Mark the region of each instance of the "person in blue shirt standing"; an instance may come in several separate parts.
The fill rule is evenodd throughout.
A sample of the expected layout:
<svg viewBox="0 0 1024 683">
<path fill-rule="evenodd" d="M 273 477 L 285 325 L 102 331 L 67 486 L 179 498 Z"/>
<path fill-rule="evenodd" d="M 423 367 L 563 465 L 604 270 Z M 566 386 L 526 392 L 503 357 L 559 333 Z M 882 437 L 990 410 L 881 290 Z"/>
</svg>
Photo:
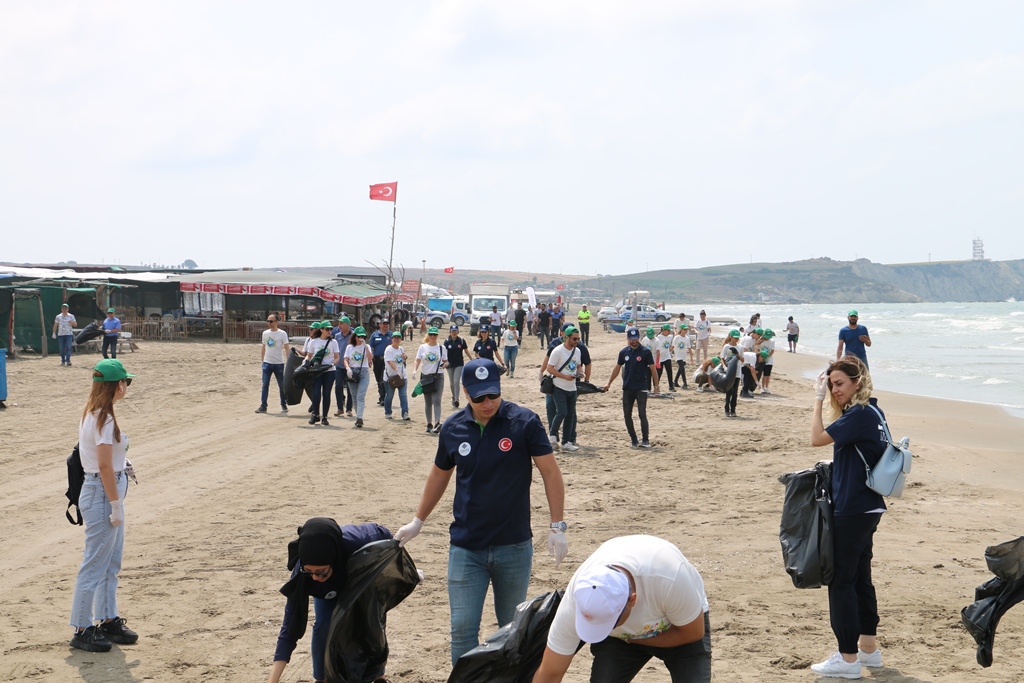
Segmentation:
<svg viewBox="0 0 1024 683">
<path fill-rule="evenodd" d="M 858 314 L 855 309 L 848 312 L 848 326 L 842 328 L 839 332 L 836 358 L 837 362 L 843 355 L 853 355 L 859 358 L 867 368 L 868 364 L 866 354 L 866 347 L 870 347 L 872 343 L 867 328 L 862 325 L 858 324 Z"/>
<path fill-rule="evenodd" d="M 499 627 L 511 623 L 517 605 L 526 599 L 532 565 L 533 549 L 530 510 L 531 467 L 536 466 L 542 477 L 550 513 L 548 548 L 557 566 L 569 552 L 563 515 L 564 483 L 541 419 L 532 411 L 502 399 L 498 366 L 491 359 L 475 359 L 464 366 L 463 390 L 470 403 L 447 419 L 442 426 L 437 451 L 414 519 L 394 535 L 402 546 L 420 533 L 424 523 L 443 496 L 454 472 L 457 478 L 450 535 L 448 586 L 451 615 L 451 654 L 453 666 L 460 656 L 479 645 L 479 630 L 488 584 L 493 586 L 496 617 Z"/>
<path fill-rule="evenodd" d="M 373 333 L 368 341 L 373 356 L 373 371 L 377 383 L 378 395 L 378 406 L 383 406 L 386 389 L 384 378 L 385 364 L 384 353 L 391 343 L 391 335 L 389 319 L 382 319 L 379 323 L 379 329 Z"/>
<path fill-rule="evenodd" d="M 632 327 L 627 333 L 628 346 L 619 351 L 617 363 L 605 388 L 607 392 L 621 370 L 623 377 L 623 390 L 622 405 L 626 428 L 631 440 L 631 447 L 650 448 L 649 435 L 649 425 L 646 410 L 648 373 L 655 392 L 659 392 L 659 379 L 654 360 L 650 350 L 641 345 L 639 330 Z M 636 405 L 640 421 L 642 441 L 638 441 L 632 417 L 634 403 Z"/>
<path fill-rule="evenodd" d="M 121 330 L 121 321 L 115 315 L 115 308 L 107 308 L 106 317 L 102 324 L 102 328 L 104 331 L 104 336 L 102 344 L 102 354 L 104 358 L 116 358 L 117 354 L 117 344 Z M 108 356 L 108 348 L 110 351 L 111 356 Z"/>
</svg>

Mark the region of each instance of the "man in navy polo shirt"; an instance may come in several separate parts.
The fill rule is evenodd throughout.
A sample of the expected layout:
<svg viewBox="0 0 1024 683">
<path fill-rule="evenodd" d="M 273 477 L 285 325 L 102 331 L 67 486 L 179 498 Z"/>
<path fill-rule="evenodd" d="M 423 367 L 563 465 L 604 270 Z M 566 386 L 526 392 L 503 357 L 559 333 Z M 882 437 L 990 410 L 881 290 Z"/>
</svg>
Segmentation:
<svg viewBox="0 0 1024 683">
<path fill-rule="evenodd" d="M 499 627 L 511 623 L 517 605 L 526 599 L 532 564 L 533 547 L 530 519 L 530 489 L 534 464 L 542 476 L 550 513 L 548 548 L 557 566 L 567 554 L 566 524 L 563 520 L 564 483 L 543 425 L 535 412 L 501 399 L 500 377 L 496 363 L 479 357 L 464 366 L 463 389 L 469 405 L 447 418 L 441 430 L 438 447 L 414 520 L 401 528 L 395 536 L 402 546 L 421 532 L 423 524 L 442 497 L 454 472 L 457 478 L 450 535 L 448 586 L 451 614 L 452 662 L 479 644 L 479 630 L 488 584 L 493 585 L 495 610 Z"/>
<path fill-rule="evenodd" d="M 848 312 L 848 326 L 841 328 L 839 332 L 836 360 L 840 359 L 843 355 L 853 355 L 860 359 L 867 368 L 866 347 L 871 347 L 871 340 L 866 326 L 858 324 L 858 314 L 855 309 Z"/>
<path fill-rule="evenodd" d="M 349 390 L 346 405 L 347 369 L 342 361 L 336 365 L 335 370 L 336 374 L 335 389 L 336 409 L 335 416 L 340 418 L 347 409 L 348 416 L 353 417 L 353 403 L 354 399 L 352 389 Z M 350 318 L 341 315 L 338 319 L 338 325 L 332 329 L 332 336 L 338 344 L 340 357 L 344 359 L 347 348 L 353 341 L 354 334 L 352 330 Z"/>
<path fill-rule="evenodd" d="M 636 328 L 630 328 L 627 333 L 628 346 L 619 352 L 617 363 L 605 388 L 606 392 L 622 370 L 623 378 L 623 390 L 622 405 L 626 427 L 631 440 L 632 447 L 650 448 L 649 438 L 649 425 L 646 412 L 647 396 L 647 375 L 649 374 L 655 392 L 659 392 L 659 379 L 651 352 L 640 344 L 640 333 Z M 633 404 L 636 404 L 640 422 L 642 441 L 638 442 L 632 416 Z"/>
<path fill-rule="evenodd" d="M 388 319 L 382 319 L 379 323 L 379 329 L 373 333 L 368 341 L 373 357 L 373 370 L 377 384 L 379 398 L 378 399 L 378 405 L 383 405 L 386 389 L 383 376 L 385 367 L 384 352 L 391 344 L 391 337 L 390 324 Z"/>
</svg>

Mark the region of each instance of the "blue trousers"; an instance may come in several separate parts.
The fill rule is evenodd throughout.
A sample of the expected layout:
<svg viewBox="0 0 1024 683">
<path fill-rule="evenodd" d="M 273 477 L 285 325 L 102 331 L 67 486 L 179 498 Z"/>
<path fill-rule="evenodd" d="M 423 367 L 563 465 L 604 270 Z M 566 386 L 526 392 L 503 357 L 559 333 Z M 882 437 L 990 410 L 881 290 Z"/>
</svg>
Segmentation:
<svg viewBox="0 0 1024 683">
<path fill-rule="evenodd" d="M 107 335 L 103 337 L 102 348 L 102 354 L 104 358 L 108 358 L 108 350 L 109 348 L 111 358 L 117 358 L 117 349 L 118 335 Z"/>
<path fill-rule="evenodd" d="M 407 392 L 408 382 L 400 388 L 396 390 L 385 381 L 384 383 L 385 387 L 384 407 L 385 415 L 389 417 L 392 413 L 393 398 L 396 392 L 398 393 L 402 416 L 403 417 L 407 416 L 409 412 Z"/>
<path fill-rule="evenodd" d="M 326 681 L 325 663 L 327 640 L 330 623 L 337 602 L 336 598 L 328 600 L 313 597 L 313 602 L 315 618 L 312 631 L 311 646 L 311 653 L 314 681 Z"/>
<path fill-rule="evenodd" d="M 262 386 L 260 407 L 266 410 L 267 406 L 270 379 L 272 376 L 276 379 L 279 391 L 280 404 L 282 408 L 286 407 L 287 403 L 283 387 L 284 364 L 273 364 L 264 362 L 262 365 Z"/>
<path fill-rule="evenodd" d="M 563 429 L 561 443 L 575 442 L 576 434 L 576 412 L 577 392 L 563 390 L 556 386 L 551 396 L 554 402 L 556 413 L 550 427 L 550 434 L 558 438 L 559 428 Z"/>
<path fill-rule="evenodd" d="M 353 403 L 352 386 L 348 385 L 347 381 L 348 373 L 342 362 L 335 368 L 335 384 L 334 388 L 337 407 L 338 412 L 353 411 Z M 346 401 L 346 389 L 348 389 L 347 404 Z"/>
<path fill-rule="evenodd" d="M 94 621 L 110 619 L 119 616 L 116 597 L 118 578 L 122 560 L 125 524 L 115 527 L 110 522 L 111 506 L 98 474 L 86 474 L 79 499 L 79 507 L 84 521 L 85 543 L 83 560 L 76 579 L 70 625 L 77 628 L 85 628 L 92 625 Z M 123 471 L 116 474 L 116 485 L 122 501 L 127 491 L 127 477 Z"/>
<path fill-rule="evenodd" d="M 57 337 L 62 363 L 70 363 L 71 359 L 71 352 L 73 340 L 74 339 L 73 335 L 61 335 Z"/>
</svg>

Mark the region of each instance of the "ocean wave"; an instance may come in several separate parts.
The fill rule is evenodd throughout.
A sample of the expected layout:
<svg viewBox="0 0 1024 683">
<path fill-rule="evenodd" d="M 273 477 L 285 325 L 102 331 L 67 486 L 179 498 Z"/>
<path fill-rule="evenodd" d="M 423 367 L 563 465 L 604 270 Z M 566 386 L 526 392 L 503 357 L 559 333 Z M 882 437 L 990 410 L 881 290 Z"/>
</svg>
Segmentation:
<svg viewBox="0 0 1024 683">
<path fill-rule="evenodd" d="M 989 346 L 985 346 L 984 349 L 998 350 L 1005 351 L 1024 352 L 1024 346 L 1019 347 L 1004 345 L 1000 346 L 994 345 Z"/>
<path fill-rule="evenodd" d="M 1024 311 L 1016 311 L 1009 313 L 1010 316 L 1014 316 L 1015 317 L 1024 315 Z"/>
<path fill-rule="evenodd" d="M 931 318 L 946 317 L 947 314 L 939 313 L 915 313 L 910 317 L 917 318 Z"/>
<path fill-rule="evenodd" d="M 1010 381 L 997 378 L 988 378 L 982 383 L 985 385 L 995 385 L 1006 384 Z"/>
</svg>

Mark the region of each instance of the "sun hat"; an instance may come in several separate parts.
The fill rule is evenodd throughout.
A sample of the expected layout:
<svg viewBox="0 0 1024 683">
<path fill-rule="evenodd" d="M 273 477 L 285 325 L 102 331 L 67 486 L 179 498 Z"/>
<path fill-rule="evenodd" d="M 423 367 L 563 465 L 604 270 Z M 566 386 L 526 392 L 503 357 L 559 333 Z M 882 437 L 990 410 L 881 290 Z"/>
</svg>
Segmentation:
<svg viewBox="0 0 1024 683">
<path fill-rule="evenodd" d="M 68 308 L 69 306 L 66 302 L 61 304 L 61 308 Z"/>
<path fill-rule="evenodd" d="M 115 309 L 113 307 L 109 307 L 106 312 L 109 314 L 111 313 L 115 313 Z"/>
<path fill-rule="evenodd" d="M 94 368 L 94 372 L 99 372 L 101 376 L 93 376 L 93 382 L 115 382 L 135 377 L 135 375 L 127 373 L 121 361 L 117 359 L 103 359 L 97 363 Z"/>
<path fill-rule="evenodd" d="M 737 338 L 737 339 L 741 337 L 739 330 L 734 330 L 730 331 L 728 336 L 733 338 Z"/>
<path fill-rule="evenodd" d="M 573 594 L 575 605 L 575 623 L 577 635 L 585 642 L 596 643 L 605 640 L 614 628 L 619 617 L 627 605 L 630 595 L 630 583 L 628 577 L 623 573 L 605 565 L 599 565 L 580 573 L 576 580 Z"/>
<path fill-rule="evenodd" d="M 500 394 L 500 373 L 497 365 L 492 361 L 488 359 L 477 358 L 464 365 L 462 380 L 462 385 L 473 399 L 485 394 Z"/>
<path fill-rule="evenodd" d="M 855 310 L 850 310 L 847 315 L 849 317 L 859 317 L 857 311 Z"/>
<path fill-rule="evenodd" d="M 364 327 L 363 326 L 359 326 L 354 329 L 355 336 L 360 337 L 365 337 L 366 335 L 366 331 Z"/>
<path fill-rule="evenodd" d="M 639 339 L 640 334 L 638 329 L 632 326 L 627 332 L 627 339 Z"/>
<path fill-rule="evenodd" d="M 391 333 L 391 337 L 392 339 L 397 338 L 402 338 L 403 334 L 401 331 L 396 330 Z"/>
<path fill-rule="evenodd" d="M 430 335 L 437 335 L 438 333 L 438 328 L 434 326 L 432 326 L 427 329 L 427 334 Z"/>
<path fill-rule="evenodd" d="M 672 328 L 671 324 L 667 323 L 666 323 L 661 326 L 661 330 L 663 331 L 667 330 L 671 330 Z"/>
</svg>

